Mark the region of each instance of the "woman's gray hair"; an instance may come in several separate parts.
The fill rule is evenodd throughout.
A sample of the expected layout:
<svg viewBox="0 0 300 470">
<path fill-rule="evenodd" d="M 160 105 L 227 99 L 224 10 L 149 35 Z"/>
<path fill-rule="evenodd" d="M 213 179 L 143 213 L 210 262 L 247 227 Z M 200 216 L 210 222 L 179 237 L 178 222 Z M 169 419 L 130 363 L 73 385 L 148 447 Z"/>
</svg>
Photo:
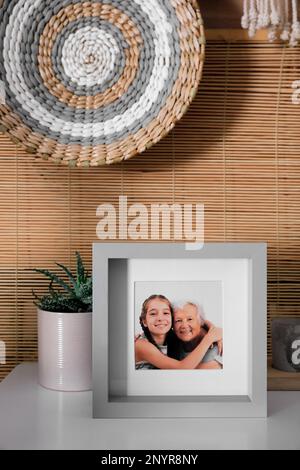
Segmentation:
<svg viewBox="0 0 300 470">
<path fill-rule="evenodd" d="M 177 309 L 182 309 L 185 307 L 183 306 L 189 305 L 194 306 L 196 309 L 198 318 L 201 325 L 203 325 L 205 321 L 205 316 L 203 308 L 198 302 L 192 301 L 180 300 L 178 301 L 172 302 L 172 306 L 175 313 Z"/>
</svg>

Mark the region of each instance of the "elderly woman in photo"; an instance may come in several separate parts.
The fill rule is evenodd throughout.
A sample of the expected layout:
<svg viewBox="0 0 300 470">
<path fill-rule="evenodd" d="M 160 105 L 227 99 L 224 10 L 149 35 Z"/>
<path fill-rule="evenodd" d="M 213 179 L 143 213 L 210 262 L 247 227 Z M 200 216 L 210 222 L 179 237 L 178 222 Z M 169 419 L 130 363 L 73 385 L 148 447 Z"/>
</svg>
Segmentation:
<svg viewBox="0 0 300 470">
<path fill-rule="evenodd" d="M 178 341 L 177 357 L 181 360 L 188 357 L 209 333 L 210 329 L 207 328 L 214 328 L 213 324 L 207 320 L 205 320 L 203 311 L 200 305 L 196 302 L 182 301 L 173 304 L 173 319 L 174 331 Z M 200 369 L 221 369 L 223 364 L 222 351 L 223 348 L 222 339 L 217 344 L 213 344 L 197 366 Z"/>
<path fill-rule="evenodd" d="M 165 296 L 156 294 L 146 299 L 143 304 L 140 319 L 140 323 L 144 334 L 135 341 L 135 355 L 136 369 L 189 369 L 202 368 L 200 363 L 206 364 L 205 368 L 217 368 L 215 362 L 216 355 L 212 353 L 210 348 L 217 342 L 222 342 L 222 329 L 216 327 L 209 322 L 203 320 L 201 316 L 192 311 L 191 307 L 196 304 L 186 303 L 176 307 L 176 315 L 179 334 L 184 338 L 183 340 L 175 335 L 173 328 L 174 317 L 175 313 L 172 304 Z M 188 351 L 184 347 L 182 343 L 186 344 Z M 209 359 L 206 360 L 207 354 L 209 354 Z"/>
</svg>

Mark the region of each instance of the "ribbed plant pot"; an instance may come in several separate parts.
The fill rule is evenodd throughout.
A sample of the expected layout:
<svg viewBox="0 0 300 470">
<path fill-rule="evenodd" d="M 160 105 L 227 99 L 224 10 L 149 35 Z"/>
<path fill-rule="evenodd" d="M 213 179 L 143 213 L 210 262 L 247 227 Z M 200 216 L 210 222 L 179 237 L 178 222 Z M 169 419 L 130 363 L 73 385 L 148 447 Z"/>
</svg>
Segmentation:
<svg viewBox="0 0 300 470">
<path fill-rule="evenodd" d="M 38 379 L 41 386 L 50 389 L 64 391 L 81 391 L 90 390 L 92 385 L 92 313 L 61 313 L 38 310 L 38 353 L 39 357 L 38 368 Z"/>
</svg>

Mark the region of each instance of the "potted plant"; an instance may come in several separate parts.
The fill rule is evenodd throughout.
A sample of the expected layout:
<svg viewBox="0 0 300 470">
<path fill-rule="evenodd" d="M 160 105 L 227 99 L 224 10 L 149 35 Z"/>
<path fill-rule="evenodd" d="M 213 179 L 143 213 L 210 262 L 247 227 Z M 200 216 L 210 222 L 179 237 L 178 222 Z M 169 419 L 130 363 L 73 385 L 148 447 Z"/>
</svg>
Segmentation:
<svg viewBox="0 0 300 470">
<path fill-rule="evenodd" d="M 39 383 L 47 388 L 64 391 L 82 391 L 91 389 L 92 375 L 92 278 L 84 267 L 80 254 L 76 251 L 76 274 L 72 273 L 68 268 L 61 264 L 55 263 L 67 275 L 68 283 L 54 273 L 44 269 L 34 269 L 35 272 L 45 275 L 50 281 L 47 294 L 39 296 L 34 292 L 34 302 L 38 309 L 38 351 L 39 363 L 38 371 Z"/>
</svg>

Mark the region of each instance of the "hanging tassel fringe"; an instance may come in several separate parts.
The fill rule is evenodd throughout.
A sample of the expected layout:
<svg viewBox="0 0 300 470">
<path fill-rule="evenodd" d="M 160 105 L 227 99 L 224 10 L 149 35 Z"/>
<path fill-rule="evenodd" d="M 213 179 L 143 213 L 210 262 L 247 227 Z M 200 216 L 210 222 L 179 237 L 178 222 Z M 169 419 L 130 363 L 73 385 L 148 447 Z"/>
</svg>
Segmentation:
<svg viewBox="0 0 300 470">
<path fill-rule="evenodd" d="M 247 29 L 250 37 L 254 37 L 257 31 L 261 29 L 269 28 L 268 38 L 270 42 L 280 39 L 285 42 L 289 43 L 291 47 L 297 46 L 300 39 L 300 22 L 298 19 L 298 0 L 243 0 L 243 15 L 241 21 L 242 28 Z"/>
</svg>

